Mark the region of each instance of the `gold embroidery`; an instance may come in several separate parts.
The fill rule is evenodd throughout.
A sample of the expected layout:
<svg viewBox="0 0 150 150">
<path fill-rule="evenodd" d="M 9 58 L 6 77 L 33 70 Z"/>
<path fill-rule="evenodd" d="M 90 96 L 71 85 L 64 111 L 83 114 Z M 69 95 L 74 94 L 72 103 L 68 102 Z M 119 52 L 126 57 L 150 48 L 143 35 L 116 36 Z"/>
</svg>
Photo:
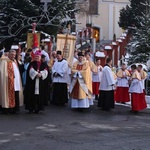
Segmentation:
<svg viewBox="0 0 150 150">
<path fill-rule="evenodd" d="M 11 108 L 15 107 L 15 99 L 14 84 L 14 74 L 13 65 L 11 61 L 10 61 L 8 62 L 7 63 L 8 77 L 8 91 L 9 105 L 10 109 Z"/>
</svg>

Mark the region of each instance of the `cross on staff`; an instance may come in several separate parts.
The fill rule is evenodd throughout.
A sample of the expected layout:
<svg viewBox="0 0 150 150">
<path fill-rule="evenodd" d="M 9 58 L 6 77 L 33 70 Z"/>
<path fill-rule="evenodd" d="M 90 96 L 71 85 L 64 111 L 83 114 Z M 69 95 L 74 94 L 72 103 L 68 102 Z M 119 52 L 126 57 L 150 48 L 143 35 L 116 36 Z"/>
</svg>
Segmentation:
<svg viewBox="0 0 150 150">
<path fill-rule="evenodd" d="M 41 3 L 44 3 L 44 11 L 47 11 L 48 6 L 49 5 L 47 4 L 52 2 L 52 0 L 41 0 Z"/>
<path fill-rule="evenodd" d="M 67 57 L 68 48 L 67 44 L 68 46 L 68 36 L 70 32 L 70 29 L 71 27 L 69 23 L 68 28 L 65 41 L 63 51 L 63 56 Z"/>
</svg>

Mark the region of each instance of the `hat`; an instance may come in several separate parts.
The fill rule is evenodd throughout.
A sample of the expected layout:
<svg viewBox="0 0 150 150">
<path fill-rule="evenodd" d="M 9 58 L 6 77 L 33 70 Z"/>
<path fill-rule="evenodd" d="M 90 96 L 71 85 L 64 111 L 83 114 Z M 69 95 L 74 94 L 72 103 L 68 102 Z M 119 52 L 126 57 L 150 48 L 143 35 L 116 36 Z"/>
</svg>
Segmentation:
<svg viewBox="0 0 150 150">
<path fill-rule="evenodd" d="M 41 56 L 42 55 L 40 50 L 39 50 L 35 52 L 35 56 Z"/>
<path fill-rule="evenodd" d="M 43 53 L 41 56 L 41 58 L 45 58 L 46 57 Z"/>
<path fill-rule="evenodd" d="M 57 52 L 57 54 L 62 55 L 62 53 L 59 49 Z"/>
<path fill-rule="evenodd" d="M 84 54 L 82 52 L 78 52 L 78 56 L 84 56 Z"/>
</svg>

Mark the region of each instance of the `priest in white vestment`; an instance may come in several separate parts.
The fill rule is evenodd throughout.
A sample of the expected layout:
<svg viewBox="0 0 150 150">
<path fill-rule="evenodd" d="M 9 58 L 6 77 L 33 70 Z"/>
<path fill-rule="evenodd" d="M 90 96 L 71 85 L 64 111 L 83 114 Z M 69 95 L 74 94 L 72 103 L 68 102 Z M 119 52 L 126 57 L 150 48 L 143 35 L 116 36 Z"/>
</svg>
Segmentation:
<svg viewBox="0 0 150 150">
<path fill-rule="evenodd" d="M 114 92 L 116 81 L 113 74 L 112 69 L 111 71 L 112 60 L 111 58 L 107 58 L 106 63 L 106 64 L 103 69 L 102 74 L 101 83 L 99 88 L 100 90 L 100 94 L 98 103 L 98 107 L 100 107 L 103 109 L 101 110 L 108 111 L 112 108 L 114 108 Z"/>
<path fill-rule="evenodd" d="M 67 88 L 69 74 L 68 73 L 68 62 L 63 58 L 62 53 L 61 51 L 57 51 L 57 60 L 59 60 L 55 62 L 52 68 L 52 74 L 53 78 L 52 80 L 53 84 L 52 89 L 53 87 L 52 98 L 51 103 L 55 105 L 66 105 L 64 104 L 68 103 L 68 86 Z"/>
</svg>

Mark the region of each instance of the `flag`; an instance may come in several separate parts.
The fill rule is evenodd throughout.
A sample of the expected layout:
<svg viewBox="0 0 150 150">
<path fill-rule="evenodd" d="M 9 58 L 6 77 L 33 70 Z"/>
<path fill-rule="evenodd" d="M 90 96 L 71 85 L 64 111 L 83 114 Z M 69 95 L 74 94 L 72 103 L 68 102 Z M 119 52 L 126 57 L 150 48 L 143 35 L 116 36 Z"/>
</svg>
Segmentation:
<svg viewBox="0 0 150 150">
<path fill-rule="evenodd" d="M 75 46 L 76 40 L 76 36 L 71 35 L 67 34 L 66 35 L 62 34 L 57 34 L 57 50 L 63 51 L 62 52 L 63 56 L 68 62 L 69 66 L 72 66 L 74 55 Z"/>
</svg>

